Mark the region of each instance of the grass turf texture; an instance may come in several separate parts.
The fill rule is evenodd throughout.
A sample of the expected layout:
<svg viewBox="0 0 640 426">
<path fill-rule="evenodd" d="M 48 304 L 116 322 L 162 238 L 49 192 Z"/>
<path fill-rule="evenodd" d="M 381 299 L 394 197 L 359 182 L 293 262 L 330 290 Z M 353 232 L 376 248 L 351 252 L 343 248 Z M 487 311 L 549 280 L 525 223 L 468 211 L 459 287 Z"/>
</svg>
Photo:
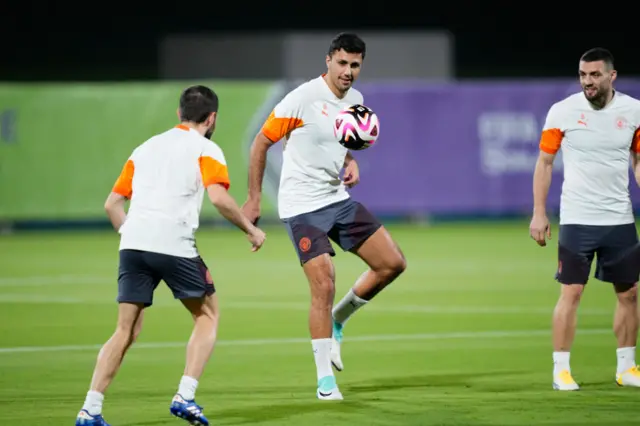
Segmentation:
<svg viewBox="0 0 640 426">
<path fill-rule="evenodd" d="M 389 227 L 409 260 L 406 274 L 347 322 L 343 348 L 344 372 L 336 374 L 346 401 L 336 402 L 315 400 L 315 370 L 307 328 L 308 287 L 292 247 L 281 227 L 267 228 L 268 240 L 262 251 L 252 254 L 241 233 L 231 229 L 201 230 L 198 246 L 211 270 L 221 302 L 219 341 L 196 396 L 213 425 L 310 425 L 570 425 L 633 424 L 640 389 L 619 388 L 614 384 L 616 343 L 611 328 L 615 297 L 610 285 L 591 280 L 579 311 L 579 330 L 572 354 L 572 370 L 582 389 L 579 393 L 552 392 L 550 319 L 559 289 L 553 278 L 556 261 L 555 239 L 543 250 L 528 237 L 527 223 L 442 225 L 426 228 L 398 225 Z M 23 423 L 25 416 L 37 415 L 39 424 L 70 425 L 84 400 L 99 346 L 112 334 L 116 318 L 117 234 L 109 232 L 81 233 L 50 233 L 18 234 L 0 237 L 0 424 Z M 176 425 L 181 423 L 167 412 L 183 370 L 185 345 L 192 328 L 190 317 L 161 282 L 153 307 L 146 312 L 144 329 L 107 394 L 104 409 L 105 418 L 115 426 Z M 337 299 L 341 298 L 365 267 L 354 255 L 337 252 Z"/>
</svg>

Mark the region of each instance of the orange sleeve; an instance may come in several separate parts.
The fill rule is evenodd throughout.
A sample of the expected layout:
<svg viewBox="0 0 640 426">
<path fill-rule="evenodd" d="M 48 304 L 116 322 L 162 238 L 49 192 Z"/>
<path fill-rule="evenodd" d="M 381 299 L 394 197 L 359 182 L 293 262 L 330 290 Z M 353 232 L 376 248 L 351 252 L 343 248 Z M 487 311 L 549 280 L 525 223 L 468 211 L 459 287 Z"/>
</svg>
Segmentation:
<svg viewBox="0 0 640 426">
<path fill-rule="evenodd" d="M 131 200 L 132 192 L 132 183 L 134 172 L 134 163 L 130 158 L 125 164 L 122 170 L 120 175 L 112 188 L 112 192 L 119 194 Z"/>
<path fill-rule="evenodd" d="M 279 141 L 293 130 L 303 126 L 303 122 L 301 118 L 291 117 L 281 118 L 275 116 L 275 112 L 272 112 L 265 122 L 261 130 L 266 137 L 274 143 Z"/>
<path fill-rule="evenodd" d="M 640 126 L 638 129 L 637 128 L 633 137 L 631 147 L 631 151 L 635 153 L 640 153 Z"/>
<path fill-rule="evenodd" d="M 554 128 L 543 130 L 539 146 L 541 150 L 549 154 L 556 154 L 560 148 L 563 137 L 563 133 L 560 129 Z"/>
<path fill-rule="evenodd" d="M 228 190 L 230 186 L 230 183 L 227 166 L 209 156 L 201 156 L 199 159 L 199 163 L 203 184 L 205 188 L 214 184 L 219 184 L 223 186 Z"/>
</svg>

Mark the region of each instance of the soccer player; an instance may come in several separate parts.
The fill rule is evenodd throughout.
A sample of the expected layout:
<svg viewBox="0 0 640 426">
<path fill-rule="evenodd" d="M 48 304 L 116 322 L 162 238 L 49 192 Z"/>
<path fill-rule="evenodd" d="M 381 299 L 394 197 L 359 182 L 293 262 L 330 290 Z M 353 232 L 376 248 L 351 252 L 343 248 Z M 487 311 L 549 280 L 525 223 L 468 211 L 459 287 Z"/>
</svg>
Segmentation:
<svg viewBox="0 0 640 426">
<path fill-rule="evenodd" d="M 595 277 L 601 281 L 611 283 L 617 297 L 613 328 L 617 341 L 617 368 L 614 381 L 621 386 L 640 386 L 640 374 L 635 361 L 635 350 L 638 328 L 637 295 L 637 283 L 640 270 L 638 239 L 629 191 L 629 157 L 636 180 L 640 183 L 640 132 L 640 101 L 617 91 L 613 84 L 617 75 L 611 53 L 603 48 L 594 48 L 583 54 L 579 62 L 579 79 L 583 90 L 552 105 L 547 115 L 540 141 L 540 154 L 535 168 L 533 189 L 534 209 L 530 227 L 530 236 L 541 246 L 545 246 L 547 237 L 552 237 L 546 210 L 546 201 L 552 176 L 552 165 L 557 152 L 562 148 L 564 168 L 559 227 L 557 281 L 563 285 L 553 315 L 553 389 L 565 391 L 579 390 L 570 369 L 570 352 L 576 329 L 576 313 L 588 279 L 593 259 L 597 255 Z"/>
<path fill-rule="evenodd" d="M 363 95 L 351 86 L 359 76 L 366 52 L 365 43 L 355 34 L 341 33 L 332 40 L 326 57 L 327 73 L 302 84 L 289 93 L 277 104 L 253 142 L 250 152 L 249 191 L 243 211 L 250 220 L 255 221 L 260 217 L 261 190 L 267 152 L 272 145 L 284 139 L 283 162 L 278 197 L 278 211 L 291 239 L 310 286 L 311 299 L 309 326 L 317 372 L 317 398 L 324 400 L 343 400 L 335 379 L 331 364 L 340 372 L 343 368 L 340 347 L 344 325 L 350 317 L 404 271 L 407 264 L 402 252 L 381 223 L 361 204 L 352 199 L 346 189 L 360 182 L 358 165 L 350 153 L 336 141 L 333 132 L 333 119 L 342 108 L 363 102 Z M 343 249 L 359 256 L 369 267 L 332 311 L 335 294 L 335 273 L 331 257 L 335 255 L 330 239 Z"/>
<path fill-rule="evenodd" d="M 170 413 L 193 424 L 209 425 L 202 409 L 194 400 L 199 379 L 213 351 L 218 327 L 218 302 L 212 278 L 195 245 L 195 233 L 199 226 L 199 216 L 205 189 L 211 202 L 224 217 L 245 232 L 254 252 L 261 247 L 266 235 L 248 220 L 227 191 L 230 184 L 225 157 L 220 147 L 210 140 L 215 128 L 218 108 L 218 96 L 205 86 L 193 86 L 184 90 L 180 97 L 178 113 L 179 125 L 149 139 L 132 152 L 106 201 L 105 208 L 112 225 L 120 234 L 118 292 L 118 318 L 115 332 L 99 353 L 92 380 L 84 405 L 76 420 L 76 426 L 108 426 L 102 415 L 104 394 L 117 372 L 127 351 L 141 328 L 143 310 L 152 305 L 155 288 L 162 279 L 194 318 L 194 329 L 187 346 L 186 366 L 177 391 L 171 403 Z M 130 200 L 129 211 L 125 213 L 125 200 Z"/>
</svg>

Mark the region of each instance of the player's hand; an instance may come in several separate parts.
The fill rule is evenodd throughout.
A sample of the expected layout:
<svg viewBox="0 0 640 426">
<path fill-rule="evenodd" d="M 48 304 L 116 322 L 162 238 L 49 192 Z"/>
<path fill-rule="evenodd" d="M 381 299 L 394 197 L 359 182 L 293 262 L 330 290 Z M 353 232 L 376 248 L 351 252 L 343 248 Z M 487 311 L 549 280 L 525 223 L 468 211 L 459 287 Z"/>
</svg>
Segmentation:
<svg viewBox="0 0 640 426">
<path fill-rule="evenodd" d="M 530 225 L 530 234 L 531 238 L 535 240 L 539 246 L 546 247 L 546 238 L 551 239 L 551 228 L 546 214 L 539 214 L 533 216 Z"/>
<path fill-rule="evenodd" d="M 261 211 L 260 213 L 260 203 L 251 201 L 252 200 L 247 200 L 241 208 L 242 212 L 249 221 L 255 226 L 260 218 Z"/>
<path fill-rule="evenodd" d="M 345 166 L 344 172 L 343 183 L 349 188 L 351 188 L 359 183 L 360 178 L 359 177 L 359 169 L 356 160 L 352 160 Z"/>
<path fill-rule="evenodd" d="M 247 235 L 249 240 L 252 245 L 252 251 L 254 252 L 260 249 L 266 239 L 266 235 L 260 228 L 254 227 Z"/>
</svg>

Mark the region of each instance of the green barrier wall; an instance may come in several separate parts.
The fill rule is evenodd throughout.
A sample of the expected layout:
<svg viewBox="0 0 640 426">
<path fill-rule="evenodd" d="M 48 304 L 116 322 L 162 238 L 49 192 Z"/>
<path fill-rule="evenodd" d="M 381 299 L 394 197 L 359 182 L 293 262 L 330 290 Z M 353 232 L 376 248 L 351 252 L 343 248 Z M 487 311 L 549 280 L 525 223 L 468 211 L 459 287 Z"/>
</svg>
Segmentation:
<svg viewBox="0 0 640 426">
<path fill-rule="evenodd" d="M 128 156 L 135 147 L 154 134 L 164 131 L 177 123 L 176 111 L 181 90 L 192 83 L 187 82 L 145 84 L 78 84 L 0 85 L 0 220 L 69 220 L 104 219 L 103 203 Z M 239 204 L 246 198 L 247 178 L 246 154 L 248 138 L 252 137 L 250 123 L 266 100 L 271 87 L 271 83 L 221 82 L 197 82 L 208 85 L 216 91 L 220 99 L 220 108 L 218 124 L 213 138 L 224 150 L 229 166 L 232 185 L 231 192 Z M 219 215 L 210 204 L 205 202 L 203 208 L 203 218 L 215 218 Z M 266 199 L 263 208 L 265 215 L 275 214 L 274 208 Z"/>
</svg>

